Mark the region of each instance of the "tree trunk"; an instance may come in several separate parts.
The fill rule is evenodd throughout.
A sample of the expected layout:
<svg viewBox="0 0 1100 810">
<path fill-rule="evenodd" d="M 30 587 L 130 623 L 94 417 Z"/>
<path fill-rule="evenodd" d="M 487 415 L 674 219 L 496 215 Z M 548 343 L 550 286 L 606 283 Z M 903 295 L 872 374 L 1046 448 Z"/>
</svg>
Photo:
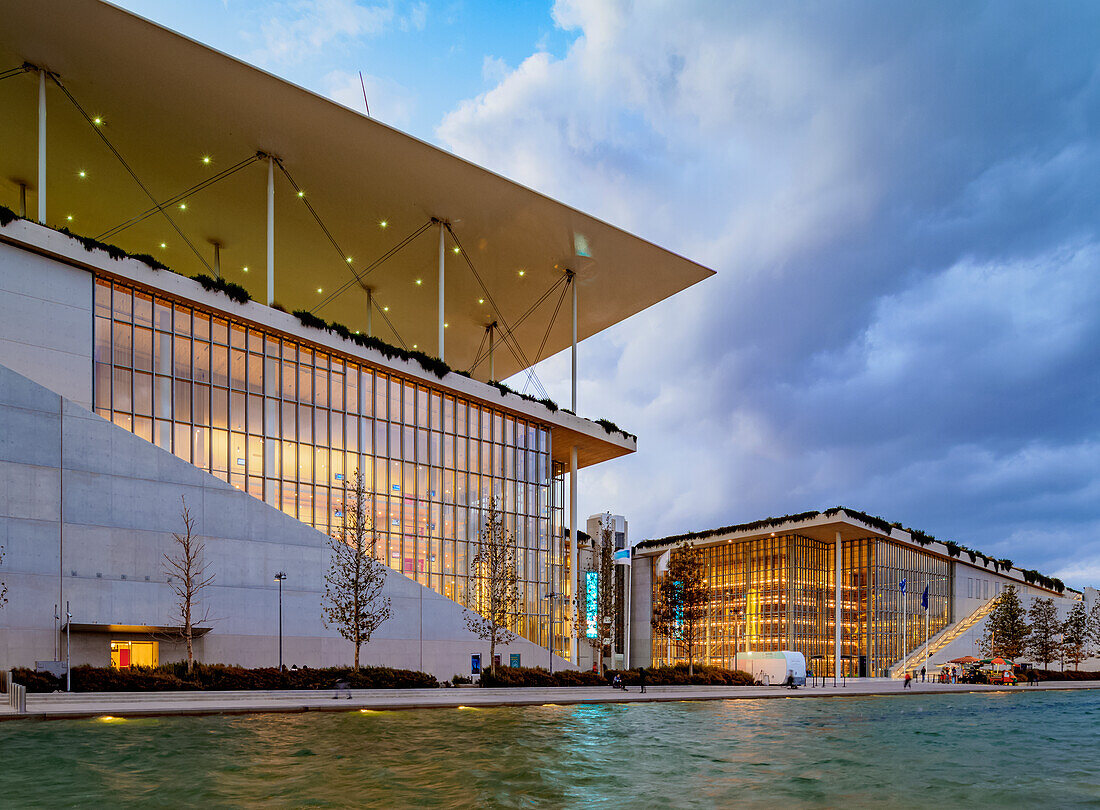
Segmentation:
<svg viewBox="0 0 1100 810">
<path fill-rule="evenodd" d="M 496 641 L 495 632 L 490 639 L 490 670 L 492 675 L 496 677 L 495 651 Z"/>
<path fill-rule="evenodd" d="M 357 673 L 360 668 L 360 651 L 361 643 L 357 642 L 354 646 L 354 668 Z"/>
<path fill-rule="evenodd" d="M 187 669 L 187 673 L 191 673 L 193 668 L 193 633 L 190 624 L 186 628 Z"/>
</svg>

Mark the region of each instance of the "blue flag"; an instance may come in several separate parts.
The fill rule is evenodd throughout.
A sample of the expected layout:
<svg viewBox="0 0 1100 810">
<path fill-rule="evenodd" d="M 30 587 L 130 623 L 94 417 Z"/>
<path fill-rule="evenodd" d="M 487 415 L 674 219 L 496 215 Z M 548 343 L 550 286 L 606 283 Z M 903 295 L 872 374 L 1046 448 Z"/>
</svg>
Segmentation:
<svg viewBox="0 0 1100 810">
<path fill-rule="evenodd" d="M 922 608 L 927 610 L 929 605 L 929 587 L 927 584 L 923 592 L 922 601 Z"/>
<path fill-rule="evenodd" d="M 901 593 L 906 593 L 906 584 L 907 580 L 904 578 L 900 580 L 899 586 Z"/>
</svg>

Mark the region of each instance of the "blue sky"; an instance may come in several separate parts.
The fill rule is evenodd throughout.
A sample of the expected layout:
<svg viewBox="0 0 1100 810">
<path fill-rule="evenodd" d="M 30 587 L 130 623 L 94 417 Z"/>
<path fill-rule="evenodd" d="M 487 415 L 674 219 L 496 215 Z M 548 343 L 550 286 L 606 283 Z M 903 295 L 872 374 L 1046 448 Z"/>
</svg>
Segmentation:
<svg viewBox="0 0 1100 810">
<path fill-rule="evenodd" d="M 1100 130 L 1100 5 L 1086 3 L 964 2 L 647 2 L 643 0 L 559 0 L 555 3 L 384 3 L 349 0 L 159 3 L 128 1 L 130 9 L 351 106 L 361 104 L 357 70 L 366 73 L 372 115 L 713 267 L 719 275 L 582 344 L 580 411 L 612 419 L 640 436 L 639 453 L 582 474 L 582 514 L 609 510 L 627 515 L 635 539 L 845 504 L 1082 584 L 1100 584 Z M 568 359 L 560 355 L 540 363 L 539 375 L 558 401 L 568 401 Z"/>
</svg>

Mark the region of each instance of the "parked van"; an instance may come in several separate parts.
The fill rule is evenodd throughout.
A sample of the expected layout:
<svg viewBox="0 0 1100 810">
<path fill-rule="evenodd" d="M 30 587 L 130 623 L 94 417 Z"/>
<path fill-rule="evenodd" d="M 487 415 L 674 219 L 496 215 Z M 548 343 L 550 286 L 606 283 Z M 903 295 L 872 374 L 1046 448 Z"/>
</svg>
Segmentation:
<svg viewBox="0 0 1100 810">
<path fill-rule="evenodd" d="M 774 686 L 785 684 L 788 672 L 793 674 L 795 684 L 801 686 L 806 684 L 806 662 L 803 653 L 793 651 L 754 652 L 738 652 L 733 662 L 734 668 L 751 674 L 757 683 L 767 683 Z"/>
</svg>

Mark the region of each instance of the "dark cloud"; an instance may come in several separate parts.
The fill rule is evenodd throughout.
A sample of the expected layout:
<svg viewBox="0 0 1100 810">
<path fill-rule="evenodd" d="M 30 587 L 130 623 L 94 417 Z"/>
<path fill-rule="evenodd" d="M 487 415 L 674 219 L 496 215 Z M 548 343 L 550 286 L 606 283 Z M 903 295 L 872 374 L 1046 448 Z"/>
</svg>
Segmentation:
<svg viewBox="0 0 1100 810">
<path fill-rule="evenodd" d="M 1086 583 L 1100 579 L 1100 314 L 1100 15 L 1100 6 L 996 3 L 719 3 L 689 7 L 574 1 L 556 6 L 557 21 L 578 35 L 565 58 L 535 54 L 488 92 L 450 113 L 438 134 L 453 150 L 708 264 L 720 275 L 582 344 L 581 411 L 610 418 L 640 435 L 638 454 L 584 474 L 584 513 L 611 509 L 628 515 L 636 538 L 845 503 Z M 539 367 L 550 388 L 567 399 L 568 358 L 557 357 Z"/>
</svg>

